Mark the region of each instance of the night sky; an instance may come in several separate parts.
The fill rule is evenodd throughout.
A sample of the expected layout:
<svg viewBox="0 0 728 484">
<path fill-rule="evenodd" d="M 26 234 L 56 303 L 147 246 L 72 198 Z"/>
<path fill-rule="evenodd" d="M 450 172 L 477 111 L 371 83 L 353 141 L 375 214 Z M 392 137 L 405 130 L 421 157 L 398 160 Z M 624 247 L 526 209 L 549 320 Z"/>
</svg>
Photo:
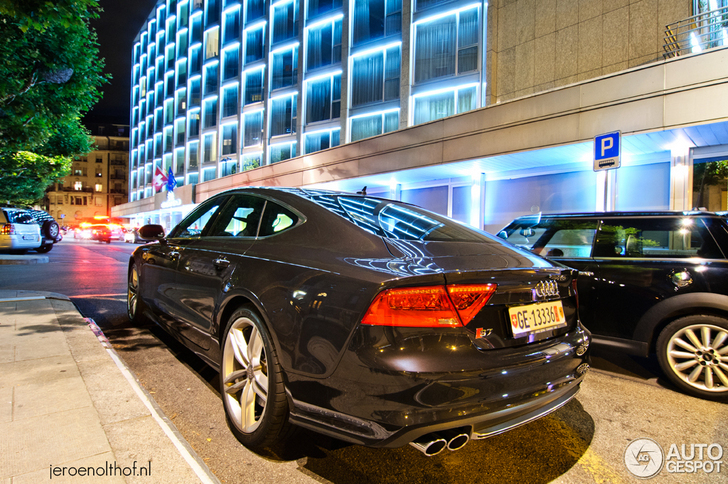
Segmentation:
<svg viewBox="0 0 728 484">
<path fill-rule="evenodd" d="M 84 118 L 87 123 L 93 122 L 129 124 L 131 76 L 131 50 L 134 39 L 152 10 L 156 4 L 156 0 L 100 0 L 99 4 L 104 11 L 91 25 L 97 33 L 101 57 L 105 59 L 105 65 L 104 72 L 112 74 L 112 80 L 102 87 L 103 97 L 89 113 Z"/>
</svg>

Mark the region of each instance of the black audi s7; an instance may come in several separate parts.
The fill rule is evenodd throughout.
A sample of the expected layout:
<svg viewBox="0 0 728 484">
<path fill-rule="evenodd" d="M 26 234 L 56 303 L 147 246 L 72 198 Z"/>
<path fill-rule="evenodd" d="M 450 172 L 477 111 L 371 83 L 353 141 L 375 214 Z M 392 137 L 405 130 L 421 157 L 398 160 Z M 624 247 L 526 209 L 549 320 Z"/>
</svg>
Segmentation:
<svg viewBox="0 0 728 484">
<path fill-rule="evenodd" d="M 131 320 L 152 319 L 220 372 L 221 393 L 230 429 L 243 444 L 253 448 L 267 447 L 286 437 L 294 424 L 350 442 L 375 447 L 398 447 L 410 443 L 427 455 L 462 447 L 471 439 L 486 438 L 543 416 L 566 404 L 576 394 L 588 368 L 590 333 L 579 323 L 574 270 L 546 260 L 451 219 L 405 203 L 363 195 L 294 188 L 238 188 L 216 195 L 202 203 L 166 236 L 160 225 L 148 225 L 139 230 L 142 237 L 155 242 L 136 248 L 129 262 L 128 311 Z"/>
</svg>

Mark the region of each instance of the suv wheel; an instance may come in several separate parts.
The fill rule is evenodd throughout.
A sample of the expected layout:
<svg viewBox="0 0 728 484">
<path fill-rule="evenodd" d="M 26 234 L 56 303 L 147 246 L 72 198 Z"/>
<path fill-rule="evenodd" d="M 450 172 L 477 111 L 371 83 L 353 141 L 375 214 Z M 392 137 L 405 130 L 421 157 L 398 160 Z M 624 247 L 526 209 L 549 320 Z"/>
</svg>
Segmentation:
<svg viewBox="0 0 728 484">
<path fill-rule="evenodd" d="M 657 354 L 660 365 L 668 378 L 683 391 L 696 397 L 721 401 L 728 401 L 728 320 L 721 317 L 706 315 L 693 315 L 677 319 L 664 328 L 657 341 Z"/>
<path fill-rule="evenodd" d="M 49 220 L 44 222 L 42 226 L 42 232 L 46 237 L 54 240 L 58 237 L 60 229 L 56 221 Z"/>
<path fill-rule="evenodd" d="M 53 247 L 53 244 L 45 244 L 35 249 L 37 253 L 46 253 L 50 251 Z"/>
</svg>

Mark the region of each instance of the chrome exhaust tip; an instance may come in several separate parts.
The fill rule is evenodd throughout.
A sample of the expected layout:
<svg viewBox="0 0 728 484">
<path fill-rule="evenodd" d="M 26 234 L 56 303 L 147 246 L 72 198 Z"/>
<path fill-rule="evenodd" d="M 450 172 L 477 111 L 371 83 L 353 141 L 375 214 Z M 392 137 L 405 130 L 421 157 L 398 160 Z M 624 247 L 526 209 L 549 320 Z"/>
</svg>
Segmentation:
<svg viewBox="0 0 728 484">
<path fill-rule="evenodd" d="M 461 428 L 438 432 L 437 435 L 441 437 L 447 441 L 447 448 L 451 451 L 458 450 L 463 447 L 468 443 L 470 439 L 470 435 L 466 428 Z"/>
<path fill-rule="evenodd" d="M 448 446 L 448 442 L 445 439 L 432 434 L 428 434 L 410 443 L 410 445 L 424 454 L 429 457 L 436 455 L 443 451 Z"/>
</svg>

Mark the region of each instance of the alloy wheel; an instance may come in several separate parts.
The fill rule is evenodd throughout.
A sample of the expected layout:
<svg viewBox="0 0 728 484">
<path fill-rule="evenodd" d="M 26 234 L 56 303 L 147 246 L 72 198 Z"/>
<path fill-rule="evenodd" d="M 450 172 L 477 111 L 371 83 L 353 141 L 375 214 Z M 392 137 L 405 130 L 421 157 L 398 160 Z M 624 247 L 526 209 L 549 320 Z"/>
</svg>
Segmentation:
<svg viewBox="0 0 728 484">
<path fill-rule="evenodd" d="M 683 381 L 690 386 L 699 390 L 716 393 L 728 392 L 728 331 L 721 327 L 710 324 L 693 324 L 680 329 L 673 334 L 667 342 L 666 351 L 667 360 L 671 370 Z"/>
<path fill-rule="evenodd" d="M 248 434 L 254 432 L 260 425 L 264 417 L 267 405 L 269 384 L 268 373 L 268 365 L 264 341 L 258 329 L 250 318 L 240 317 L 230 325 L 223 352 L 222 379 L 223 377 L 224 398 L 231 422 L 242 432 Z"/>
</svg>

